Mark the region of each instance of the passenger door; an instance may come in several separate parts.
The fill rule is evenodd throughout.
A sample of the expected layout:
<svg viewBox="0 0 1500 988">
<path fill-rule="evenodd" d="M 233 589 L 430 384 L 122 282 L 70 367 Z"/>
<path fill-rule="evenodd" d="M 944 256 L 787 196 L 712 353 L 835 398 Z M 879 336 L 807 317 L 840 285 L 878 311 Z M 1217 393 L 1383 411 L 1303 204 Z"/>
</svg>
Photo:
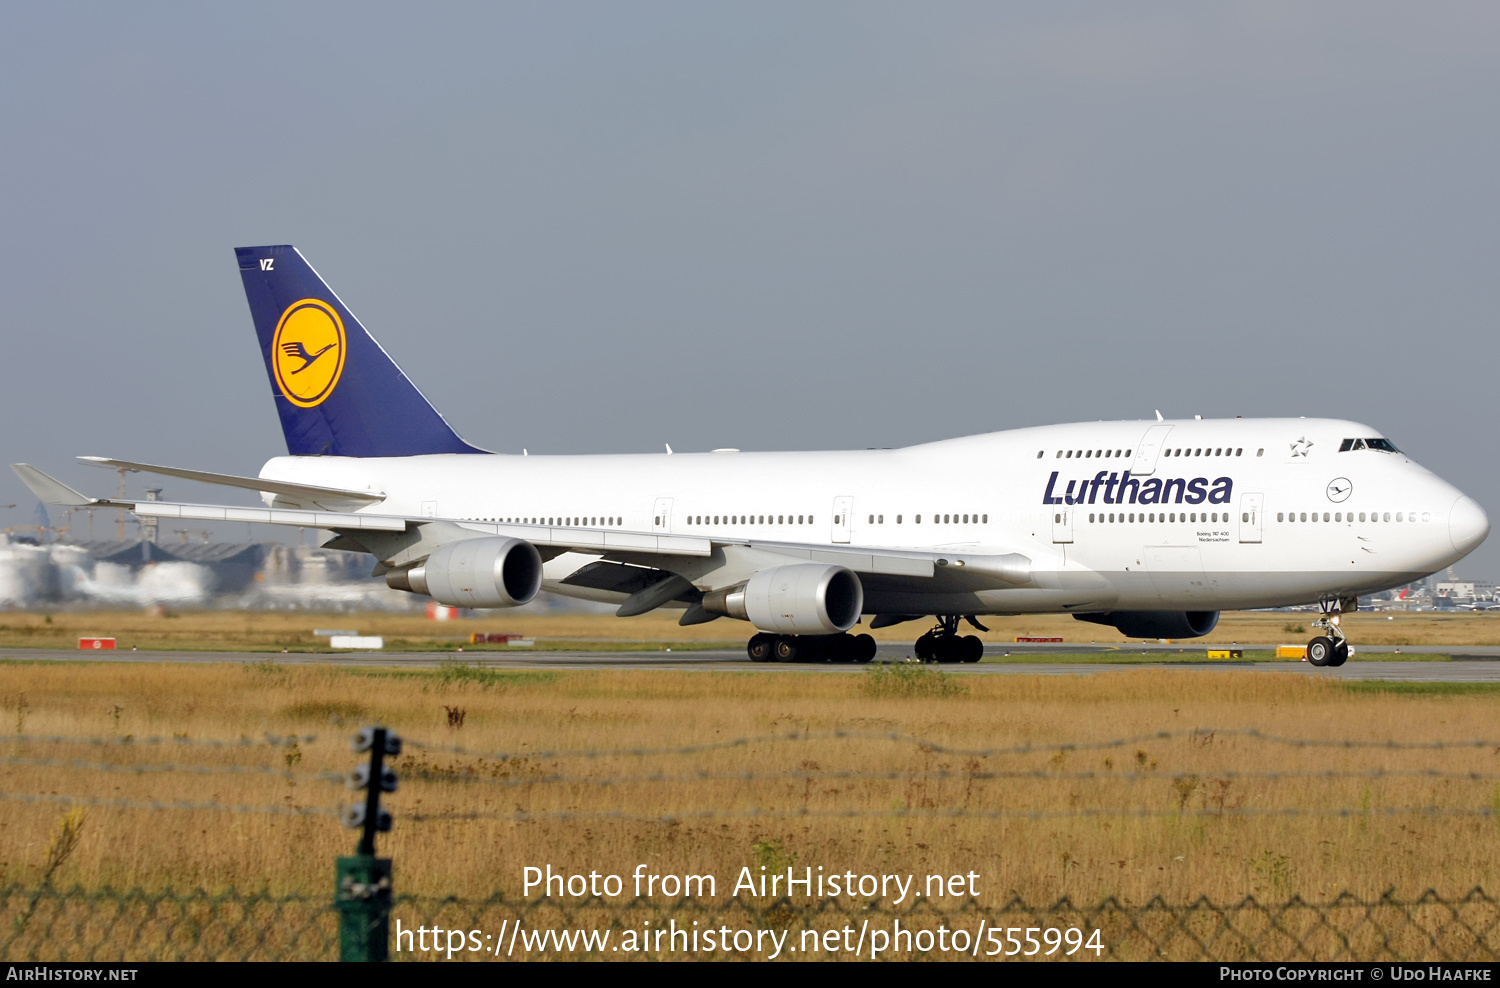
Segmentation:
<svg viewBox="0 0 1500 988">
<path fill-rule="evenodd" d="M 1241 496 L 1240 539 L 1240 543 L 1262 543 L 1262 523 L 1263 493 L 1246 493 Z"/>
<path fill-rule="evenodd" d="M 834 498 L 833 507 L 832 530 L 831 540 L 835 543 L 849 543 L 851 539 L 851 518 L 853 497 L 843 496 Z"/>
<path fill-rule="evenodd" d="M 1053 543 L 1073 543 L 1073 531 L 1071 505 L 1056 505 L 1052 507 L 1053 513 Z"/>
<path fill-rule="evenodd" d="M 657 498 L 654 503 L 652 532 L 662 534 L 671 533 L 671 514 L 673 498 Z"/>
<path fill-rule="evenodd" d="M 1138 444 L 1130 471 L 1133 476 L 1145 476 L 1153 474 L 1158 457 L 1167 437 L 1173 427 L 1169 425 L 1159 425 L 1149 428 Z"/>
</svg>

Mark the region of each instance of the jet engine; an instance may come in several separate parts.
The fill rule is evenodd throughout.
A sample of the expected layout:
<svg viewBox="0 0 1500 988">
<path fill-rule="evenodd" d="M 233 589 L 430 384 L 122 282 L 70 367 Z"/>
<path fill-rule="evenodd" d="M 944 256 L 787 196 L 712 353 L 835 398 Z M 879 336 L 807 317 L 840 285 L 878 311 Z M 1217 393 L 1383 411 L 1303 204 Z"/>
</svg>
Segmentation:
<svg viewBox="0 0 1500 988">
<path fill-rule="evenodd" d="M 760 630 L 785 634 L 819 635 L 845 632 L 859 620 L 863 604 L 862 585 L 854 572 L 838 565 L 809 563 L 778 567 L 756 573 L 742 588 L 710 592 L 702 598 L 704 610 L 750 621 Z"/>
<path fill-rule="evenodd" d="M 423 563 L 387 573 L 387 584 L 393 588 L 428 595 L 444 605 L 467 608 L 493 608 L 518 606 L 530 602 L 539 590 L 542 577 L 542 561 L 536 548 L 528 542 L 511 538 L 492 537 L 462 540 L 439 547 Z"/>
<path fill-rule="evenodd" d="M 1210 633 L 1217 625 L 1219 611 L 1121 611 L 1104 613 L 1074 614 L 1075 619 L 1112 626 L 1128 638 L 1163 638 L 1176 639 L 1201 637 Z"/>
</svg>

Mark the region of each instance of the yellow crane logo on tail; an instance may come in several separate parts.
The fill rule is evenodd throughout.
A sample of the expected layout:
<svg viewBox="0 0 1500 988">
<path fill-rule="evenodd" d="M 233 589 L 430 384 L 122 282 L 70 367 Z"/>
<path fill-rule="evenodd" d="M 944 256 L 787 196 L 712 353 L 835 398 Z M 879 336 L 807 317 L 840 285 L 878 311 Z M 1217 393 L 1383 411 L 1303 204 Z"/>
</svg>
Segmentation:
<svg viewBox="0 0 1500 988">
<path fill-rule="evenodd" d="M 303 299 L 289 306 L 280 318 L 273 340 L 272 359 L 276 380 L 284 396 L 296 406 L 314 407 L 326 399 L 336 387 L 345 363 L 346 333 L 340 316 L 329 304 L 315 299 Z"/>
</svg>

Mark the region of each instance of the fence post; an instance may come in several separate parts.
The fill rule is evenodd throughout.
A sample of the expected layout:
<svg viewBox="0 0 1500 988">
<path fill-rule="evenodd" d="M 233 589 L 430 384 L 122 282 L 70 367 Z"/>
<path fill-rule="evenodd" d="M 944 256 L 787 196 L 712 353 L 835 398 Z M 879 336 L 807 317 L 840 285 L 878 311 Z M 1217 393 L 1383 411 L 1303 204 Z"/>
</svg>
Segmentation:
<svg viewBox="0 0 1500 988">
<path fill-rule="evenodd" d="M 337 858 L 335 900 L 340 926 L 340 960 L 348 962 L 386 961 L 389 955 L 389 915 L 393 899 L 391 859 L 375 857 L 375 834 L 391 830 L 392 815 L 379 805 L 380 792 L 394 792 L 397 787 L 396 774 L 383 762 L 386 755 L 398 755 L 401 750 L 400 738 L 379 726 L 362 729 L 353 739 L 352 748 L 357 753 L 370 752 L 369 762 L 356 768 L 349 778 L 350 789 L 364 790 L 364 802 L 346 806 L 343 815 L 344 826 L 363 829 L 355 855 Z"/>
</svg>

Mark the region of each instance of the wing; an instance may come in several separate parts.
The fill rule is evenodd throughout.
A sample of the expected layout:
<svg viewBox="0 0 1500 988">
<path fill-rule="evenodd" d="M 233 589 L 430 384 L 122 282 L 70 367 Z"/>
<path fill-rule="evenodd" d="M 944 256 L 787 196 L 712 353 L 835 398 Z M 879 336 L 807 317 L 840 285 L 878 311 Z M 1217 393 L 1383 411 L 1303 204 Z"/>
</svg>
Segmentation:
<svg viewBox="0 0 1500 988">
<path fill-rule="evenodd" d="M 353 507 L 375 504 L 385 500 L 386 494 L 374 491 L 357 491 L 232 475 L 91 456 L 81 456 L 76 459 L 88 464 L 116 469 L 124 469 L 180 478 L 198 482 L 277 494 L 299 501 L 307 501 L 318 507 L 347 505 Z"/>
<path fill-rule="evenodd" d="M 226 521 L 328 529 L 337 532 L 408 532 L 428 527 L 447 534 L 438 541 L 424 539 L 428 552 L 445 541 L 499 534 L 522 539 L 557 553 L 570 550 L 600 553 L 619 551 L 667 555 L 710 555 L 711 541 L 702 538 L 600 530 L 521 525 L 501 525 L 419 516 L 353 511 L 331 511 L 149 501 L 120 498 L 90 498 L 29 464 L 12 464 L 12 470 L 43 503 L 82 507 L 123 507 L 141 516 L 206 521 Z M 265 489 L 265 485 L 295 489 L 301 493 L 356 495 L 365 498 L 384 496 L 204 473 L 202 477 L 223 477 L 249 489 Z M 90 462 L 160 471 L 164 469 L 89 458 Z M 396 565 L 404 565 L 420 558 L 408 552 L 396 557 Z M 199 472 L 182 470 L 170 474 L 196 479 Z"/>
<path fill-rule="evenodd" d="M 631 601 L 625 613 L 640 613 L 670 602 L 696 600 L 705 592 L 736 586 L 762 570 L 800 562 L 828 563 L 852 570 L 872 586 L 926 593 L 1012 588 L 1032 583 L 1032 560 L 1018 553 L 948 552 L 719 538 L 599 529 L 511 524 L 360 511 L 332 511 L 90 498 L 28 464 L 13 464 L 12 469 L 42 502 L 74 506 L 123 507 L 141 516 L 187 520 L 241 522 L 327 529 L 337 533 L 340 548 L 362 549 L 375 555 L 383 569 L 416 565 L 444 545 L 468 539 L 500 535 L 529 542 L 547 559 L 569 552 L 595 556 L 611 569 L 585 567 L 562 582 L 630 594 Z M 255 490 L 273 484 L 319 493 L 357 494 L 176 469 L 170 474 L 191 479 L 218 477 Z M 91 458 L 89 462 L 159 471 L 163 469 Z"/>
</svg>

